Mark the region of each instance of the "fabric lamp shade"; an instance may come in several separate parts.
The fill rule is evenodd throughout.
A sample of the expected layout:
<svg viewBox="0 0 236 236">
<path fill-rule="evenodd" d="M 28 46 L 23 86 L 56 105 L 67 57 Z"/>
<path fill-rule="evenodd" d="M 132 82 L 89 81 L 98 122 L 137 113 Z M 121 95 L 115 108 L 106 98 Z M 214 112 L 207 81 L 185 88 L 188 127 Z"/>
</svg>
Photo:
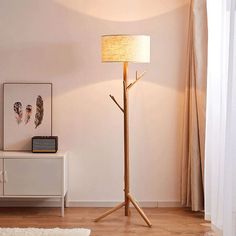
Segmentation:
<svg viewBox="0 0 236 236">
<path fill-rule="evenodd" d="M 105 35 L 103 36 L 102 37 L 102 62 L 123 62 L 144 63 L 149 63 L 150 61 L 150 36 L 144 35 Z"/>
</svg>

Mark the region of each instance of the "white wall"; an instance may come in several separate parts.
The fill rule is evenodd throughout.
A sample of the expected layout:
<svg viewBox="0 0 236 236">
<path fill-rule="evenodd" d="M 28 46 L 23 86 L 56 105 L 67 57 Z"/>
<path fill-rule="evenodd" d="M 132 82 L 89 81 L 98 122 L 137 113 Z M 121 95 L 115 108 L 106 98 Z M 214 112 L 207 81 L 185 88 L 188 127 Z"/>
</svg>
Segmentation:
<svg viewBox="0 0 236 236">
<path fill-rule="evenodd" d="M 138 34 L 147 34 L 151 36 L 151 64 L 130 64 L 130 79 L 134 78 L 136 69 L 149 71 L 143 80 L 133 88 L 130 95 L 131 163 L 131 181 L 132 191 L 138 200 L 147 202 L 164 201 L 179 201 L 181 136 L 184 78 L 185 59 L 188 18 L 188 6 L 185 0 L 152 1 L 148 0 L 125 1 L 103 0 L 78 1 L 72 0 L 10 0 L 0 0 L 0 77 L 1 87 L 3 82 L 52 82 L 54 87 L 53 116 L 53 134 L 59 136 L 60 149 L 70 150 L 69 201 L 120 201 L 123 196 L 123 126 L 121 113 L 108 96 L 111 92 L 120 102 L 122 98 L 122 64 L 102 64 L 100 60 L 100 35 L 105 34 L 123 33 Z M 2 132 L 2 122 L 0 122 L 0 129 Z M 2 100 L 2 86 L 0 96 Z"/>
</svg>

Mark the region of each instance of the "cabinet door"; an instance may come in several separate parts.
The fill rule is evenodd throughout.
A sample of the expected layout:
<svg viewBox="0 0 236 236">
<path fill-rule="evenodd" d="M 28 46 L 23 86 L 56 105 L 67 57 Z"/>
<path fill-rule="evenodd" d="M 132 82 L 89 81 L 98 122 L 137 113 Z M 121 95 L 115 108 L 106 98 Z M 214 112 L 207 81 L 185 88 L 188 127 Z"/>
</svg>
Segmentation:
<svg viewBox="0 0 236 236">
<path fill-rule="evenodd" d="M 51 159 L 45 158 L 25 159 L 19 158 L 21 159 L 4 159 L 4 168 L 7 180 L 4 186 L 4 195 L 7 196 L 11 195 L 18 196 L 32 196 L 49 195 L 54 196 L 62 194 L 62 172 L 63 168 L 62 167 L 63 163 L 62 159 L 54 158 L 56 159 L 50 158 Z"/>
<path fill-rule="evenodd" d="M 3 180 L 4 182 L 3 177 L 3 159 L 0 159 L 0 196 L 4 195 L 3 194 Z"/>
</svg>

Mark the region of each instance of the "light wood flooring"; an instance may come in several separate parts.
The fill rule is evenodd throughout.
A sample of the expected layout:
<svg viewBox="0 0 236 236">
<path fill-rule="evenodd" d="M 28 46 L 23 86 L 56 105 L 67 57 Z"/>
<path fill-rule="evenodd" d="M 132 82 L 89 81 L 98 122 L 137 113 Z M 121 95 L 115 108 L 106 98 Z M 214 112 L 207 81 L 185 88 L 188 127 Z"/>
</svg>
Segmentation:
<svg viewBox="0 0 236 236">
<path fill-rule="evenodd" d="M 211 231 L 209 223 L 203 220 L 203 213 L 194 213 L 187 209 L 183 208 L 149 208 L 143 209 L 153 224 L 152 228 L 148 228 L 145 223 L 135 210 L 131 208 L 131 216 L 127 217 L 123 216 L 124 210 L 122 209 L 116 212 L 97 223 L 92 220 L 108 209 L 104 208 L 65 208 L 65 217 L 63 218 L 59 216 L 60 212 L 60 208 L 0 208 L 0 227 L 31 227 L 54 228 L 54 227 L 69 228 L 79 227 L 88 228 L 92 230 L 91 236 L 137 236 L 172 236 L 176 235 L 183 236 L 210 236 L 214 235 Z"/>
</svg>

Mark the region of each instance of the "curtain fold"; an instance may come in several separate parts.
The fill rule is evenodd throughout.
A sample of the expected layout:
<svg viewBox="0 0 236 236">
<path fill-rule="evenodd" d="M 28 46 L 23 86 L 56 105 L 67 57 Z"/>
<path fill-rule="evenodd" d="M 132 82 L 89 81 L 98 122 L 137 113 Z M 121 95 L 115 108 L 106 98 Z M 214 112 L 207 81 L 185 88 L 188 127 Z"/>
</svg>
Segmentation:
<svg viewBox="0 0 236 236">
<path fill-rule="evenodd" d="M 191 207 L 193 211 L 199 211 L 204 209 L 204 163 L 205 141 L 205 129 L 206 107 L 206 96 L 207 74 L 207 19 L 206 0 L 191 0 L 190 6 L 189 21 L 188 49 L 187 54 L 187 74 L 185 90 L 185 104 L 184 117 L 183 142 L 181 188 L 181 201 L 183 206 Z"/>
</svg>

